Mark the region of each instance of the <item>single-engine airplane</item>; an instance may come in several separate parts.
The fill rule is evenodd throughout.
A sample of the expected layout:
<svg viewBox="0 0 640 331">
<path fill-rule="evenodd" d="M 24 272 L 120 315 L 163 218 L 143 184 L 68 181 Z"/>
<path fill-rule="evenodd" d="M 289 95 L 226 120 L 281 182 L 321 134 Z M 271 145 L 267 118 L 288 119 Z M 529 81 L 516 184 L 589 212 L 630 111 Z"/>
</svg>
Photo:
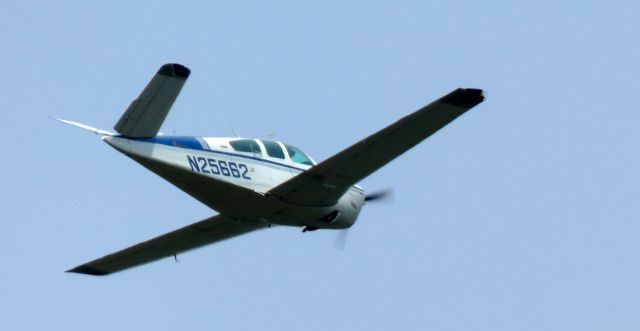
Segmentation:
<svg viewBox="0 0 640 331">
<path fill-rule="evenodd" d="M 159 129 L 190 74 L 190 70 L 181 64 L 164 64 L 158 71 L 138 97 L 131 103 L 114 127 L 115 133 L 68 120 L 61 121 L 97 133 L 103 141 L 219 213 L 211 217 L 76 267 L 67 271 L 92 275 L 106 275 L 209 244 L 240 235 L 275 224 L 302 227 L 303 232 L 320 229 L 346 229 L 354 224 L 365 202 L 379 198 L 379 194 L 367 195 L 356 183 L 408 150 L 484 100 L 483 90 L 459 88 L 321 162 L 317 163 L 299 148 L 279 141 L 228 137 L 158 136 Z"/>
</svg>

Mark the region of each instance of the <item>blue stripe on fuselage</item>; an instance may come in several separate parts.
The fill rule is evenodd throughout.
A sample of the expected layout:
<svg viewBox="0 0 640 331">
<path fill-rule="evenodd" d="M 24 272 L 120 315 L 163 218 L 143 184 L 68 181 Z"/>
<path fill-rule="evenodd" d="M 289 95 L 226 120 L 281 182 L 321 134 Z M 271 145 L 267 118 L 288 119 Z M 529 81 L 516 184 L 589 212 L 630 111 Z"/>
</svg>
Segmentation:
<svg viewBox="0 0 640 331">
<path fill-rule="evenodd" d="M 206 150 L 198 140 L 196 137 L 186 136 L 158 136 L 151 138 L 138 138 L 140 139 L 132 138 L 126 138 L 129 139 L 143 142 L 154 143 L 176 147 L 200 150 Z"/>
<path fill-rule="evenodd" d="M 201 143 L 199 137 L 185 136 L 158 136 L 151 138 L 132 138 L 121 136 L 121 138 L 133 140 L 142 142 L 160 144 L 169 146 L 195 150 L 214 153 L 249 159 L 272 164 L 296 170 L 301 171 L 305 171 L 305 169 L 300 168 L 274 161 L 268 160 L 262 158 L 228 152 L 219 151 L 210 149 Z"/>
</svg>

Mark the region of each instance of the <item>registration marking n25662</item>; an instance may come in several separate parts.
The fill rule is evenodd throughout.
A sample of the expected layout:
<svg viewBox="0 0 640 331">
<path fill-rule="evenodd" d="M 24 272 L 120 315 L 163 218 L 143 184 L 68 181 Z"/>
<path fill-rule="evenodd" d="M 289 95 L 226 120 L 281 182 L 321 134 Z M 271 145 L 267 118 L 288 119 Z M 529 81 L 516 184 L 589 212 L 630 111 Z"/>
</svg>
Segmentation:
<svg viewBox="0 0 640 331">
<path fill-rule="evenodd" d="M 188 161 L 192 171 L 196 172 L 230 177 L 241 178 L 251 180 L 252 178 L 247 175 L 248 171 L 248 166 L 243 163 L 239 163 L 198 156 L 193 156 L 187 155 Z"/>
</svg>

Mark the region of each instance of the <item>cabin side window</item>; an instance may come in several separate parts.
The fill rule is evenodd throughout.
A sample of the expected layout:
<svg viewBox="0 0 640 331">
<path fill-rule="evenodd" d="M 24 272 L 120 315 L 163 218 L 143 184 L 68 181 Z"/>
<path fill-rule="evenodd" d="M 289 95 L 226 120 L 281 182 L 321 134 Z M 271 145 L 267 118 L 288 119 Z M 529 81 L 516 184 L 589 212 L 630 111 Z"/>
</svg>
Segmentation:
<svg viewBox="0 0 640 331">
<path fill-rule="evenodd" d="M 261 140 L 263 144 L 265 147 L 267 154 L 271 157 L 282 159 L 286 159 L 283 151 L 281 147 L 277 142 Z"/>
<path fill-rule="evenodd" d="M 238 140 L 234 140 L 229 142 L 229 143 L 234 150 L 240 152 L 252 153 L 258 155 L 262 155 L 260 147 L 257 143 L 256 141 L 249 139 L 240 139 Z"/>
</svg>

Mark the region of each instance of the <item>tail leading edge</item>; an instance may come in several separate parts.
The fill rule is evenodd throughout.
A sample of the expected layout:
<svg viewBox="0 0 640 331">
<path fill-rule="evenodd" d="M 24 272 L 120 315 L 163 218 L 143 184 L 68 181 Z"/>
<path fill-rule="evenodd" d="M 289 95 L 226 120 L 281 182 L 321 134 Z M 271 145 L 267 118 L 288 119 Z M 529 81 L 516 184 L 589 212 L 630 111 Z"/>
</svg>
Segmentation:
<svg viewBox="0 0 640 331">
<path fill-rule="evenodd" d="M 190 69 L 182 65 L 173 63 L 163 65 L 158 71 L 138 97 L 133 101 L 114 127 L 117 132 L 126 137 L 135 138 L 150 138 L 156 135 L 190 74 Z"/>
<path fill-rule="evenodd" d="M 138 97 L 130 105 L 113 128 L 122 136 L 129 138 L 150 138 L 156 136 L 162 124 L 190 74 L 190 70 L 181 64 L 166 64 L 161 67 Z M 118 134 L 112 132 L 100 129 L 74 121 L 66 120 L 53 117 L 56 120 L 104 136 L 114 136 Z"/>
</svg>

